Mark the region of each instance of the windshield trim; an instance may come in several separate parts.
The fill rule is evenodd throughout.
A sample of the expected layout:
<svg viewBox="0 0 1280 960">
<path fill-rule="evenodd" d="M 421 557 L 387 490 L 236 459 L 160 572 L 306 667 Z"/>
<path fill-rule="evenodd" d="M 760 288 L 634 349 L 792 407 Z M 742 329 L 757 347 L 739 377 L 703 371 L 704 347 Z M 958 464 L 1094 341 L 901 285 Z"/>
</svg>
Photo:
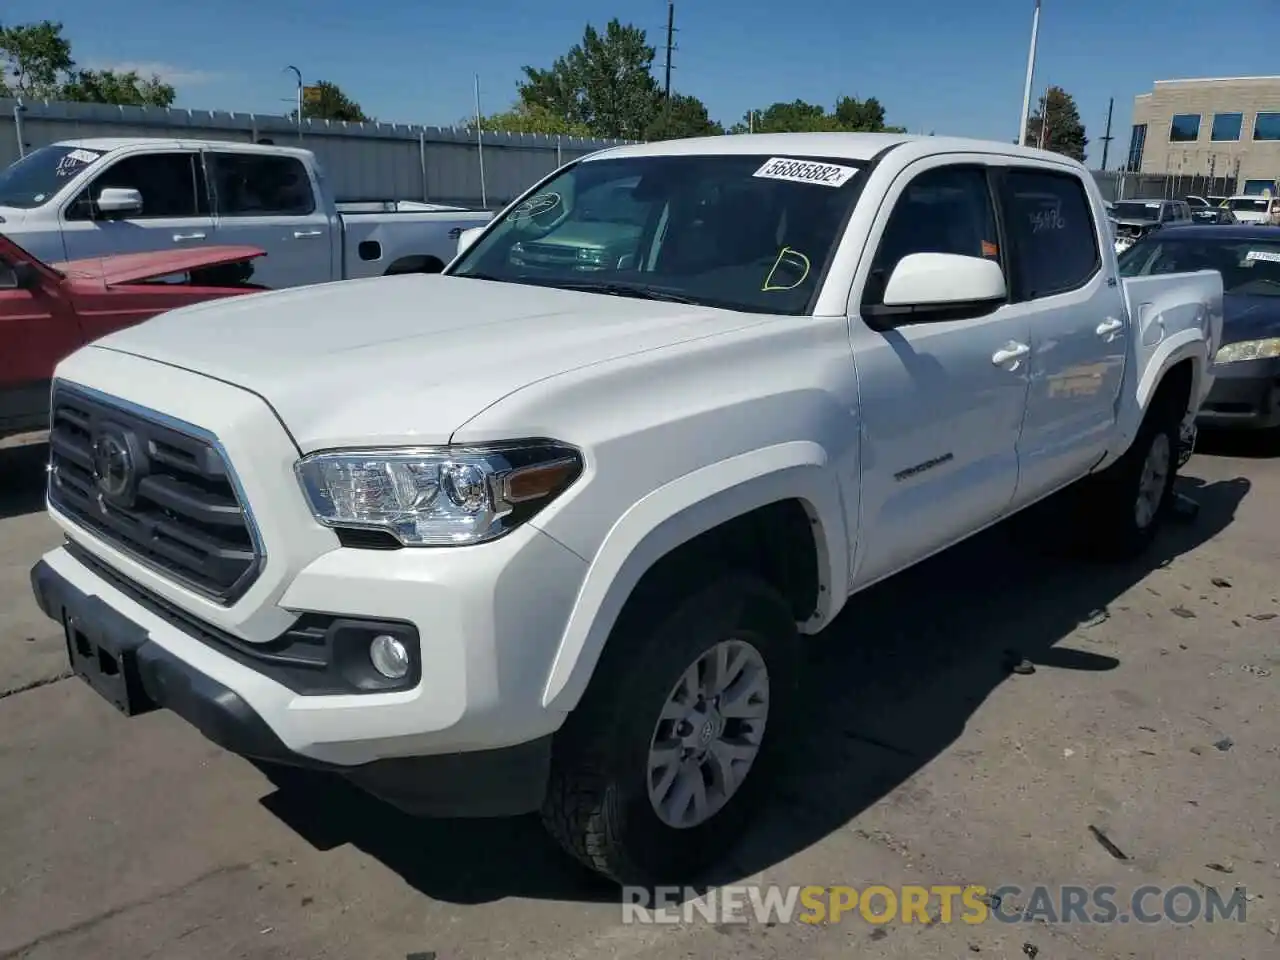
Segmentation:
<svg viewBox="0 0 1280 960">
<path fill-rule="evenodd" d="M 853 167 L 857 172 L 852 179 L 849 200 L 842 214 L 820 269 L 815 274 L 814 285 L 806 302 L 797 312 L 780 313 L 738 305 L 729 307 L 700 300 L 695 302 L 709 309 L 722 309 L 750 315 L 813 316 L 830 272 L 848 232 L 848 226 L 862 198 L 862 192 L 871 173 L 887 153 L 899 144 L 891 144 L 869 159 L 861 159 L 800 153 L 788 154 L 789 158 Z M 454 257 L 442 273 L 462 279 L 483 279 L 494 282 L 557 287 L 554 283 L 535 283 L 519 279 L 457 272 L 472 254 L 503 221 L 509 212 L 530 197 L 535 196 L 548 184 L 585 163 L 635 159 L 662 159 L 675 154 L 657 154 L 635 157 L 627 155 L 611 156 L 611 150 L 580 157 L 550 172 L 497 211 L 466 249 Z M 681 154 L 681 158 L 723 158 L 731 160 L 741 158 L 744 154 L 709 150 L 701 153 Z M 744 155 L 761 158 L 762 162 L 774 154 L 769 151 Z M 590 292 L 594 295 L 607 296 L 611 294 Z"/>
</svg>

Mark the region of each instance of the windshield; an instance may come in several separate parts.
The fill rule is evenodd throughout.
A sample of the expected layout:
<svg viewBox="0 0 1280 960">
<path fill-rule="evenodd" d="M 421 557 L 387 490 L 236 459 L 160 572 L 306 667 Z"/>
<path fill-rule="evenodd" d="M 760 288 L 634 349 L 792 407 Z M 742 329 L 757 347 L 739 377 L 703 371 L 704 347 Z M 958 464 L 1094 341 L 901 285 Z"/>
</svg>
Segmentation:
<svg viewBox="0 0 1280 960">
<path fill-rule="evenodd" d="M 862 184 L 863 163 L 844 159 L 771 157 L 767 155 L 666 156 L 588 159 L 575 164 L 502 216 L 487 235 L 465 252 L 449 273 L 459 276 L 683 302 L 744 311 L 795 315 L 807 312 Z"/>
<path fill-rule="evenodd" d="M 1155 201 L 1119 201 L 1113 205 L 1112 216 L 1117 219 L 1155 221 L 1159 219 L 1162 203 Z"/>
<path fill-rule="evenodd" d="M 1163 239 L 1147 238 L 1134 245 L 1118 259 L 1121 277 L 1133 277 L 1205 270 L 1216 270 L 1222 275 L 1225 294 L 1256 296 L 1280 296 L 1280 240 L 1252 240 L 1208 238 L 1172 238 L 1162 230 Z"/>
<path fill-rule="evenodd" d="M 72 146 L 55 144 L 39 148 L 0 172 L 0 205 L 28 209 L 39 206 L 49 200 L 71 179 L 102 156 L 100 152 Z"/>
<path fill-rule="evenodd" d="M 1227 205 L 1230 210 L 1235 211 L 1267 212 L 1269 208 L 1269 200 L 1265 198 L 1234 197 L 1228 200 Z"/>
</svg>

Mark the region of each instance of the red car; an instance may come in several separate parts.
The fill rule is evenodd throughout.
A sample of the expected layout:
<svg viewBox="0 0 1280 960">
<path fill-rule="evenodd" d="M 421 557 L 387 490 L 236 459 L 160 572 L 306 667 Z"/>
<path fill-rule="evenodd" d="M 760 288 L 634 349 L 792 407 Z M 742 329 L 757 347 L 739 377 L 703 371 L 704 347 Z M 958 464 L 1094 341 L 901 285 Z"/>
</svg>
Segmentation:
<svg viewBox="0 0 1280 960">
<path fill-rule="evenodd" d="M 134 325 L 162 312 L 206 300 L 255 292 L 266 288 L 250 282 L 254 260 L 267 254 L 263 249 L 246 246 L 215 246 L 111 256 L 54 264 L 43 263 L 0 234 L 0 437 L 47 428 L 50 382 L 56 364 L 79 347 L 123 327 Z"/>
</svg>

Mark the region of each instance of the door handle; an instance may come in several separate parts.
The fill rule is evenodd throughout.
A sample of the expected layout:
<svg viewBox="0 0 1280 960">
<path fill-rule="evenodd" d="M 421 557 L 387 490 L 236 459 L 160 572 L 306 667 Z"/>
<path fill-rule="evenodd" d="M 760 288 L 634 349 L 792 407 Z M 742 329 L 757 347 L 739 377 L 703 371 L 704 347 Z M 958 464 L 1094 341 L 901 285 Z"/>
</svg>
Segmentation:
<svg viewBox="0 0 1280 960">
<path fill-rule="evenodd" d="M 1123 320 L 1116 318 L 1108 318 L 1098 326 L 1095 332 L 1107 342 L 1111 342 L 1122 329 L 1124 325 Z"/>
<path fill-rule="evenodd" d="M 1030 347 L 1025 344 L 1011 341 L 1003 348 L 995 352 L 991 358 L 992 365 L 1003 366 L 1009 365 L 1009 370 L 1015 370 L 1021 360 L 1030 353 Z"/>
<path fill-rule="evenodd" d="M 193 233 L 175 233 L 172 238 L 174 242 L 180 242 L 192 240 L 201 240 L 206 238 L 206 234 L 202 232 L 197 232 Z"/>
<path fill-rule="evenodd" d="M 321 236 L 324 232 L 321 230 L 310 230 L 306 231 L 294 231 L 292 236 L 296 239 L 312 238 Z"/>
</svg>

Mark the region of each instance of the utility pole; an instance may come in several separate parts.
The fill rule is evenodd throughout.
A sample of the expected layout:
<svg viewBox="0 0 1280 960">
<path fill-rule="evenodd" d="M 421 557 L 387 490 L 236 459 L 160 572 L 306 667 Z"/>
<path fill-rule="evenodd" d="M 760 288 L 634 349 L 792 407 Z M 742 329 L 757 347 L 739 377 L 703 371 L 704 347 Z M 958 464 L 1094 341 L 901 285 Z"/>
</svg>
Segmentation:
<svg viewBox="0 0 1280 960">
<path fill-rule="evenodd" d="M 1101 169 L 1105 171 L 1107 168 L 1110 142 L 1114 139 L 1111 132 L 1112 128 L 1112 118 L 1113 114 L 1114 98 L 1109 98 L 1109 104 L 1106 125 L 1106 131 L 1105 136 L 1101 138 L 1103 145 L 1103 149 Z"/>
<path fill-rule="evenodd" d="M 298 67 L 290 65 L 285 68 L 285 69 L 294 73 L 296 77 L 296 107 L 298 134 L 299 142 L 303 137 L 303 107 L 304 89 L 302 73 Z"/>
<path fill-rule="evenodd" d="M 1035 0 L 1031 38 L 1026 73 L 1018 143 L 1025 144 L 1027 133 L 1038 36 L 1038 31 L 1041 8 L 1041 0 Z"/>
<path fill-rule="evenodd" d="M 1040 98 L 1040 121 L 1037 145 L 1039 149 L 1047 149 L 1050 142 L 1049 137 L 1049 122 L 1047 114 L 1047 107 L 1048 93 L 1046 89 L 1046 93 Z"/>
<path fill-rule="evenodd" d="M 482 117 L 480 99 L 480 78 L 478 72 L 474 76 L 474 95 L 475 101 L 474 106 L 476 123 L 478 158 L 481 198 L 481 208 L 487 208 L 487 197 L 483 148 Z"/>
<path fill-rule="evenodd" d="M 665 96 L 669 101 L 671 92 L 672 57 L 674 46 L 674 0 L 668 0 L 668 11 L 666 41 L 665 86 Z"/>
</svg>

